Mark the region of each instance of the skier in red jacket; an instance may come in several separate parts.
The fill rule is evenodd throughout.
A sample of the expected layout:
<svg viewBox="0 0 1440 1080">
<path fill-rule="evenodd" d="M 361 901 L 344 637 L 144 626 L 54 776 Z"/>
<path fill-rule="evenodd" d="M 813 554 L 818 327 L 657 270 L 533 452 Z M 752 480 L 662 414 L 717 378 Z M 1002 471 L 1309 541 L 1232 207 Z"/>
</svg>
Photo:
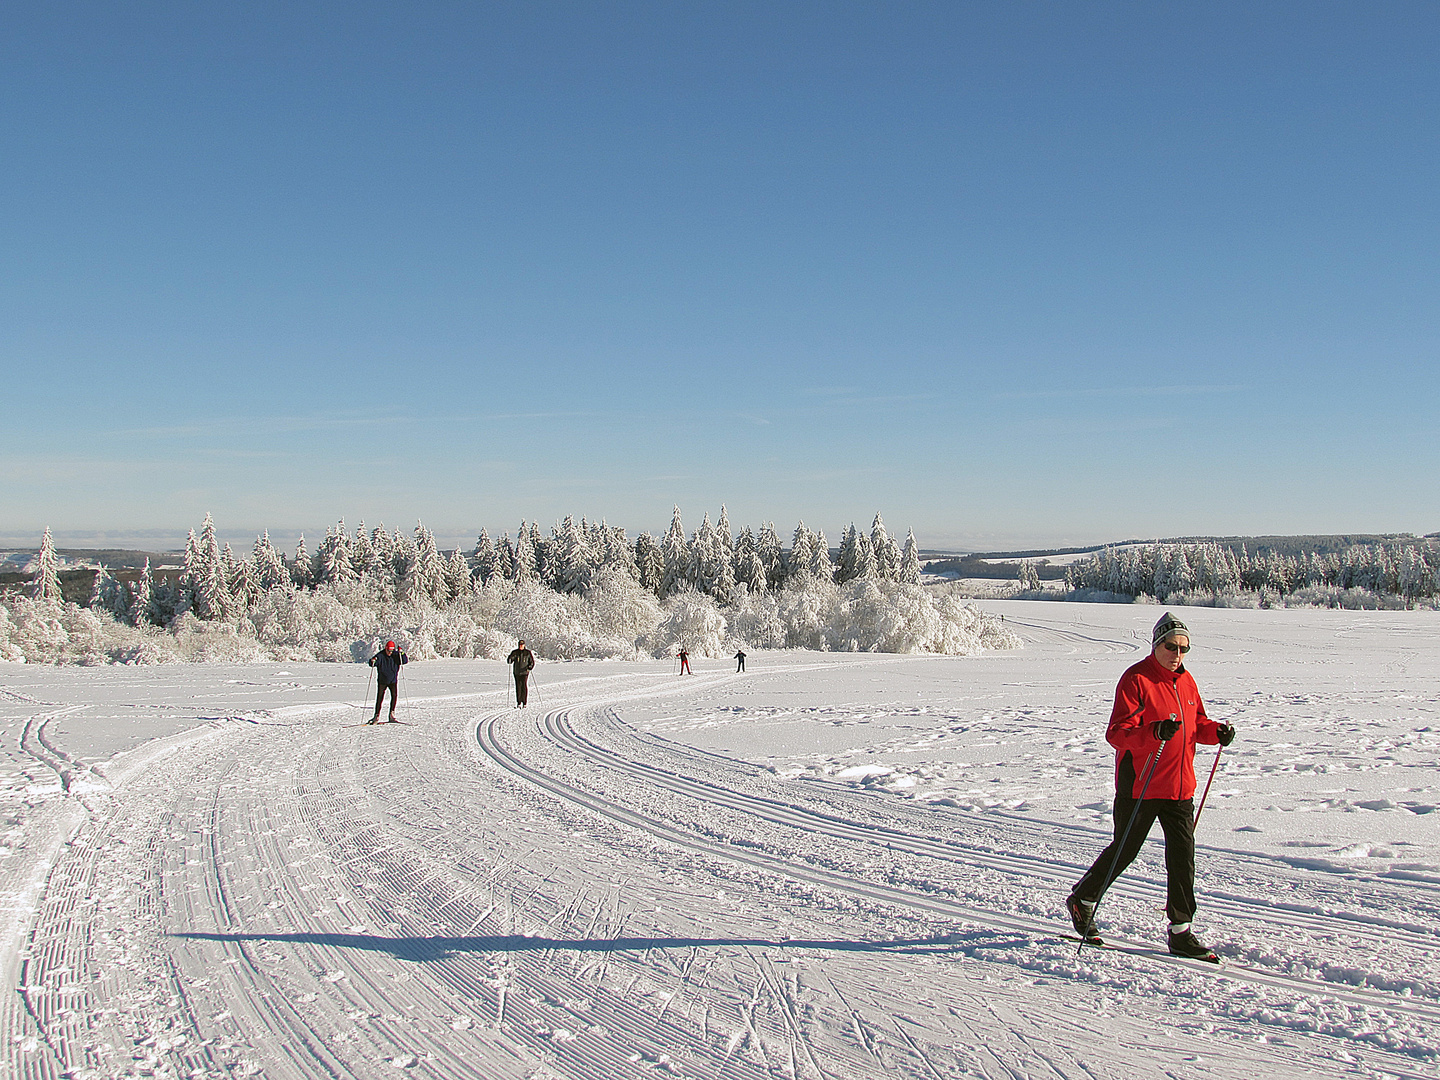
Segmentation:
<svg viewBox="0 0 1440 1080">
<path fill-rule="evenodd" d="M 1116 749 L 1116 796 L 1113 813 L 1115 837 L 1072 891 L 1065 905 L 1078 935 L 1088 940 L 1099 937 L 1093 915 L 1099 901 L 1114 879 L 1134 860 L 1157 818 L 1164 832 L 1167 881 L 1168 947 L 1174 955 L 1213 960 L 1216 955 L 1194 935 L 1191 924 L 1195 912 L 1194 759 L 1197 743 L 1228 745 L 1234 739 L 1234 727 L 1208 719 L 1195 681 L 1182 662 L 1191 642 L 1186 624 L 1167 612 L 1152 629 L 1152 654 L 1123 673 L 1105 738 Z"/>
</svg>

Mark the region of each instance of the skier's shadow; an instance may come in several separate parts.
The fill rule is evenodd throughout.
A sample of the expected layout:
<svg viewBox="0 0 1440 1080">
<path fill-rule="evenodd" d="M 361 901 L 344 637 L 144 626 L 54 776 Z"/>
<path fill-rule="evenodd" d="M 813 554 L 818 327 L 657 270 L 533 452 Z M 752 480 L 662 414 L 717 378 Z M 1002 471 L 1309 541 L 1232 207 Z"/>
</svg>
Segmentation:
<svg viewBox="0 0 1440 1080">
<path fill-rule="evenodd" d="M 388 953 L 398 959 L 421 963 L 438 961 L 464 954 L 541 952 L 616 953 L 671 949 L 750 948 L 889 954 L 973 953 L 976 949 L 1012 947 L 1027 942 L 1011 938 L 998 940 L 993 932 L 980 931 L 919 938 L 870 941 L 748 938 L 624 937 L 589 939 L 572 939 L 516 935 L 464 937 L 390 937 L 361 933 L 324 933 L 320 932 L 256 933 L 184 932 L 168 935 L 178 939 L 228 944 L 269 943 L 301 944 Z"/>
</svg>

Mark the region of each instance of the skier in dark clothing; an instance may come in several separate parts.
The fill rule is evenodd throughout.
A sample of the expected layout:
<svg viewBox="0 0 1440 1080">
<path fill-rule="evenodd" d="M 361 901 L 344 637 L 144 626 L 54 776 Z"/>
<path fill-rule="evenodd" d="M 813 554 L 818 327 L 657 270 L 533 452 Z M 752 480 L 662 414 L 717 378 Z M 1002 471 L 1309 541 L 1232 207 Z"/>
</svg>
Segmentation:
<svg viewBox="0 0 1440 1080">
<path fill-rule="evenodd" d="M 515 683 L 516 707 L 526 707 L 528 700 L 528 679 L 530 671 L 535 667 L 535 658 L 533 652 L 527 648 L 523 639 L 518 642 L 517 648 L 510 653 L 506 662 L 512 666 Z"/>
<path fill-rule="evenodd" d="M 372 656 L 368 662 L 369 666 L 376 669 L 378 685 L 374 716 L 368 723 L 373 724 L 378 723 L 386 691 L 390 692 L 389 722 L 395 722 L 400 667 L 408 662 L 408 656 L 401 650 L 397 650 L 394 640 L 386 642 L 383 650 Z"/>
<path fill-rule="evenodd" d="M 1093 912 L 1106 890 L 1137 855 L 1156 819 L 1164 832 L 1167 881 L 1168 948 L 1173 955 L 1215 961 L 1215 954 L 1198 940 L 1191 925 L 1195 912 L 1194 759 L 1197 743 L 1228 746 L 1235 736 L 1234 727 L 1208 719 L 1195 682 L 1182 661 L 1191 646 L 1187 626 L 1167 612 L 1153 628 L 1151 655 L 1125 672 L 1118 685 L 1105 739 L 1116 749 L 1116 796 L 1113 813 L 1114 838 L 1069 895 L 1065 906 L 1081 939 L 1099 939 Z"/>
<path fill-rule="evenodd" d="M 746 655 L 744 651 L 740 650 L 734 655 L 737 660 L 737 673 L 745 671 L 745 661 Z"/>
<path fill-rule="evenodd" d="M 677 656 L 680 662 L 680 674 L 693 674 L 689 667 L 688 652 L 683 646 L 678 652 Z"/>
</svg>

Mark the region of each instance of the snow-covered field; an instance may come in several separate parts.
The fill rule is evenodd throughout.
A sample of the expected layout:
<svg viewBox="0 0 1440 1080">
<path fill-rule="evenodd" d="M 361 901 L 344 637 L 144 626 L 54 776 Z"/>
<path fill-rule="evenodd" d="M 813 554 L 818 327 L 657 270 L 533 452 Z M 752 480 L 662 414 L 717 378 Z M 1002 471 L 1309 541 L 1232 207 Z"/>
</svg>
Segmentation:
<svg viewBox="0 0 1440 1080">
<path fill-rule="evenodd" d="M 529 711 L 510 710 L 504 667 L 484 660 L 413 663 L 402 681 L 404 726 L 361 727 L 368 669 L 345 665 L 176 665 L 135 669 L 0 666 L 0 905 L 3 1060 L 10 1076 L 700 1078 L 803 1077 L 1436 1077 L 1440 1069 L 1440 613 L 1185 609 L 1195 646 L 1189 660 L 1212 715 L 1238 725 L 1200 824 L 1198 932 L 1228 960 L 1222 970 L 1149 952 L 1164 936 L 1158 839 L 1101 905 L 1101 927 L 1130 951 L 1075 952 L 1060 901 L 1107 839 L 1112 756 L 1102 737 L 1115 680 L 1143 651 L 1158 608 L 993 601 L 1027 647 L 973 658 L 754 652 L 743 675 L 715 660 L 682 679 L 665 662 L 541 664 Z"/>
</svg>

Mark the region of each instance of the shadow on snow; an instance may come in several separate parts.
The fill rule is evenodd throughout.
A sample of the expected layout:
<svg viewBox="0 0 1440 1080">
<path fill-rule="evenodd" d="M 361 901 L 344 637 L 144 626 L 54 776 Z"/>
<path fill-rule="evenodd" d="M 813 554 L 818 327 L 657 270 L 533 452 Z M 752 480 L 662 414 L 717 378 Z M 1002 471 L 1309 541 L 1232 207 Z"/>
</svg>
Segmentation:
<svg viewBox="0 0 1440 1080">
<path fill-rule="evenodd" d="M 463 937 L 386 937 L 372 934 L 303 932 L 266 933 L 181 932 L 169 936 L 180 939 L 240 944 L 264 942 L 303 944 L 389 953 L 397 958 L 417 962 L 431 962 L 466 953 L 512 953 L 554 950 L 599 953 L 640 952 L 651 950 L 731 947 L 871 953 L 922 953 L 967 952 L 977 949 L 1011 948 L 1028 940 L 998 939 L 991 933 L 951 934 L 923 938 L 868 941 L 746 938 L 630 937 L 598 939 L 564 939 L 518 935 Z"/>
</svg>

